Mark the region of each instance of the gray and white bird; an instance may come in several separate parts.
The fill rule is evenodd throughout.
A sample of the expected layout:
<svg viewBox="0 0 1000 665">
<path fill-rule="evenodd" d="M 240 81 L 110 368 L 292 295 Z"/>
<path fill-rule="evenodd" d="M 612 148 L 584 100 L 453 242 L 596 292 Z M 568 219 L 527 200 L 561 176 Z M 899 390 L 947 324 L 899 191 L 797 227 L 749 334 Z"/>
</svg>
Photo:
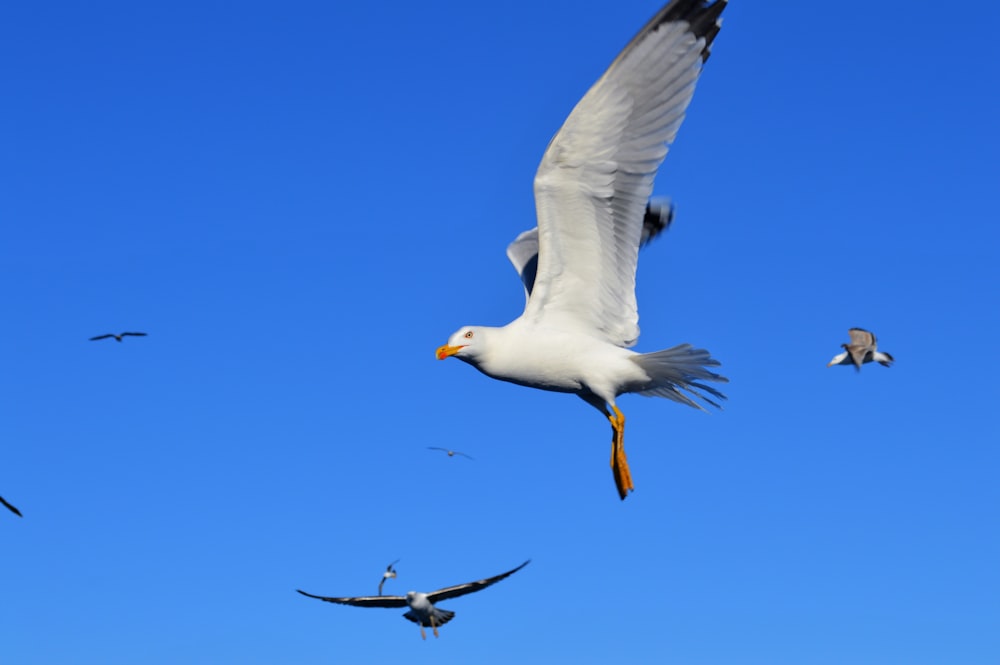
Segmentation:
<svg viewBox="0 0 1000 665">
<path fill-rule="evenodd" d="M 0 497 L 0 503 L 12 512 L 18 516 L 23 517 L 22 513 L 14 506 L 8 502 L 2 497 Z"/>
<path fill-rule="evenodd" d="M 297 593 L 327 602 L 364 607 L 384 607 L 389 608 L 410 607 L 403 617 L 419 625 L 422 639 L 426 639 L 425 627 L 430 627 L 435 637 L 439 636 L 437 628 L 449 622 L 456 614 L 451 611 L 437 608 L 434 603 L 479 591 L 506 578 L 526 566 L 530 560 L 511 570 L 496 576 L 473 582 L 447 587 L 428 593 L 410 591 L 404 596 L 327 597 L 315 595 L 297 589 Z"/>
<path fill-rule="evenodd" d="M 96 341 L 110 338 L 114 338 L 118 342 L 122 342 L 123 337 L 130 336 L 137 336 L 135 337 L 147 336 L 147 333 L 143 332 L 124 332 L 117 334 L 104 334 L 89 338 L 89 341 Z"/>
<path fill-rule="evenodd" d="M 388 565 L 385 572 L 382 575 L 382 577 L 378 586 L 378 595 L 381 596 L 382 594 L 383 586 L 387 579 L 393 578 L 397 578 L 397 573 L 393 566 L 400 560 L 398 559 Z"/>
<path fill-rule="evenodd" d="M 641 354 L 630 350 L 639 337 L 635 281 L 637 259 L 645 222 L 650 215 L 670 219 L 670 210 L 651 211 L 650 199 L 655 176 L 683 120 L 711 46 L 720 29 L 726 0 L 671 0 L 639 31 L 572 111 L 547 148 L 533 180 L 538 227 L 519 236 L 507 251 L 527 290 L 527 302 L 522 315 L 504 327 L 467 326 L 458 329 L 436 353 L 438 360 L 454 356 L 490 377 L 528 387 L 575 394 L 602 413 L 612 425 L 611 467 L 620 499 L 634 489 L 623 444 L 625 418 L 615 402 L 624 392 L 663 397 L 705 411 L 697 400 L 718 408 L 722 393 L 704 383 L 728 381 L 708 368 L 720 365 L 707 351 L 684 343 L 658 352 Z"/>
<path fill-rule="evenodd" d="M 886 367 L 890 367 L 894 360 L 893 356 L 887 353 L 878 351 L 876 336 L 870 331 L 859 328 L 850 328 L 849 333 L 851 341 L 840 346 L 846 351 L 837 355 L 826 366 L 854 364 L 856 371 L 860 371 L 862 365 L 874 361 Z"/>
</svg>

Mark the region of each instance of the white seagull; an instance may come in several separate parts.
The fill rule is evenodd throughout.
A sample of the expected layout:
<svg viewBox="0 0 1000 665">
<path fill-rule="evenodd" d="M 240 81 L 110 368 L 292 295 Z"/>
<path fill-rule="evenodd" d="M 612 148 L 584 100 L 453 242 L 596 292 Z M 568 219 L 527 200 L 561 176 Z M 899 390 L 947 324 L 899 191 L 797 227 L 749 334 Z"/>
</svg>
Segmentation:
<svg viewBox="0 0 1000 665">
<path fill-rule="evenodd" d="M 382 577 L 378 586 L 378 595 L 381 596 L 384 583 L 388 579 L 397 577 L 397 573 L 393 566 L 400 560 L 398 559 L 388 565 L 385 572 L 382 575 Z"/>
<path fill-rule="evenodd" d="M 859 328 L 850 328 L 849 332 L 851 343 L 840 344 L 846 351 L 837 355 L 826 366 L 854 364 L 856 371 L 860 371 L 862 364 L 874 361 L 886 367 L 890 367 L 894 359 L 892 355 L 877 350 L 877 338 L 871 331 Z"/>
<path fill-rule="evenodd" d="M 500 581 L 518 571 L 528 564 L 529 560 L 511 570 L 496 576 L 477 581 L 444 588 L 428 593 L 410 591 L 404 596 L 327 597 L 310 594 L 301 590 L 296 591 L 302 595 L 333 603 L 365 607 L 381 607 L 392 608 L 409 606 L 410 610 L 403 614 L 405 618 L 419 625 L 422 639 L 426 639 L 425 627 L 431 627 L 435 637 L 439 636 L 437 628 L 447 623 L 455 616 L 454 612 L 435 607 L 434 603 L 476 592 Z"/>
<path fill-rule="evenodd" d="M 518 236 L 507 252 L 525 285 L 528 296 L 524 313 L 505 327 L 462 326 L 437 352 L 438 360 L 453 356 L 468 363 L 490 377 L 530 387 L 578 395 L 609 418 L 613 429 L 611 464 L 619 495 L 623 500 L 634 487 L 623 446 L 624 417 L 614 401 L 623 392 L 662 397 L 705 410 L 693 397 L 718 407 L 705 393 L 722 400 L 725 396 L 702 382 L 728 380 L 706 368 L 720 365 L 704 350 L 685 344 L 645 355 L 630 350 L 639 336 L 635 283 L 636 262 L 645 218 L 672 214 L 662 208 L 651 213 L 650 199 L 654 178 L 679 128 L 720 23 L 726 0 L 671 0 L 636 35 L 573 110 L 546 150 L 534 180 L 538 227 Z"/>
</svg>

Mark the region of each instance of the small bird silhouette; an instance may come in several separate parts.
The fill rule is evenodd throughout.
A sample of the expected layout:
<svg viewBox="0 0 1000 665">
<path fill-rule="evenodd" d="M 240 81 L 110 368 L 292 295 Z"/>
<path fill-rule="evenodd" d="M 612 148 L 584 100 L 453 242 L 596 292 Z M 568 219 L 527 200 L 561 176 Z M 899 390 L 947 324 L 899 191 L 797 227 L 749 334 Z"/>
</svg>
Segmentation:
<svg viewBox="0 0 1000 665">
<path fill-rule="evenodd" d="M 0 503 L 10 510 L 12 512 L 18 516 L 23 517 L 22 513 L 14 506 L 9 503 L 2 497 L 0 497 Z"/>
<path fill-rule="evenodd" d="M 383 575 L 378 587 L 378 595 L 381 596 L 382 592 L 383 586 L 386 580 L 390 578 L 397 578 L 397 573 L 393 567 L 397 562 L 398 564 L 399 558 L 388 565 Z"/>
<path fill-rule="evenodd" d="M 128 336 L 135 336 L 139 337 L 148 335 L 144 332 L 123 332 L 119 334 L 106 334 L 93 337 L 88 340 L 91 341 L 96 341 L 110 338 L 114 338 L 118 342 L 122 342 L 123 337 Z"/>
<path fill-rule="evenodd" d="M 437 450 L 445 452 L 449 457 L 453 457 L 457 455 L 465 457 L 471 460 L 475 459 L 469 455 L 462 452 L 439 447 L 428 447 L 428 449 L 433 450 Z"/>
</svg>

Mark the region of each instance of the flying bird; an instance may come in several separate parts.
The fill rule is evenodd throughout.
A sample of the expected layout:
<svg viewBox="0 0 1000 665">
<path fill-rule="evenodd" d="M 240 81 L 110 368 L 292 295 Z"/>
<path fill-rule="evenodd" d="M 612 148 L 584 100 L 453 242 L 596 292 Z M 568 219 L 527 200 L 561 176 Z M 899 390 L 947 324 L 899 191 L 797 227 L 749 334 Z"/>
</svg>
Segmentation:
<svg viewBox="0 0 1000 665">
<path fill-rule="evenodd" d="M 850 343 L 840 344 L 845 351 L 837 355 L 826 366 L 854 364 L 856 371 L 860 371 L 862 364 L 874 361 L 886 367 L 890 367 L 894 359 L 892 355 L 877 350 L 877 343 L 876 336 L 870 331 L 859 328 L 849 328 L 849 334 L 851 339 Z"/>
<path fill-rule="evenodd" d="M 124 332 L 117 334 L 106 334 L 93 337 L 88 341 L 96 341 L 110 338 L 114 338 L 118 342 L 122 342 L 123 337 L 130 336 L 137 336 L 135 337 L 147 336 L 147 333 L 143 332 Z"/>
<path fill-rule="evenodd" d="M 436 450 L 445 452 L 449 457 L 453 457 L 457 455 L 465 457 L 471 460 L 474 460 L 474 458 L 467 454 L 462 452 L 448 449 L 440 447 L 427 447 L 431 450 Z"/>
<path fill-rule="evenodd" d="M 385 572 L 383 574 L 378 587 L 378 595 L 381 596 L 384 583 L 388 578 L 397 578 L 397 573 L 394 568 L 394 564 L 398 563 L 399 558 L 388 565 Z"/>
<path fill-rule="evenodd" d="M 525 287 L 528 299 L 522 315 L 504 327 L 465 326 L 456 331 L 436 353 L 438 360 L 454 356 L 493 378 L 539 389 L 576 394 L 605 415 L 612 425 L 611 466 L 619 495 L 623 500 L 634 487 L 623 444 L 625 419 L 615 399 L 625 393 L 664 397 L 705 411 L 697 399 L 717 408 L 724 395 L 704 381 L 728 382 L 708 368 L 720 365 L 707 351 L 684 343 L 658 352 L 640 354 L 630 350 L 639 337 L 635 282 L 637 256 L 645 223 L 652 217 L 670 221 L 673 209 L 650 201 L 654 178 L 681 124 L 712 43 L 721 26 L 720 17 L 727 0 L 672 0 L 643 27 L 578 103 L 546 149 L 534 181 L 538 227 L 519 235 L 507 252 Z"/>
<path fill-rule="evenodd" d="M 437 628 L 444 625 L 455 616 L 454 612 L 438 608 L 433 604 L 444 600 L 454 598 L 479 591 L 506 578 L 526 566 L 530 560 L 511 570 L 496 576 L 477 581 L 444 588 L 428 593 L 410 591 L 404 596 L 328 597 L 315 595 L 299 590 L 300 594 L 328 602 L 363 607 L 410 607 L 403 617 L 419 625 L 422 639 L 426 639 L 425 627 L 431 627 L 435 637 L 439 637 Z"/>
<path fill-rule="evenodd" d="M 8 502 L 2 497 L 0 497 L 0 503 L 7 508 L 12 512 L 18 516 L 23 517 L 22 513 L 14 506 Z"/>
</svg>

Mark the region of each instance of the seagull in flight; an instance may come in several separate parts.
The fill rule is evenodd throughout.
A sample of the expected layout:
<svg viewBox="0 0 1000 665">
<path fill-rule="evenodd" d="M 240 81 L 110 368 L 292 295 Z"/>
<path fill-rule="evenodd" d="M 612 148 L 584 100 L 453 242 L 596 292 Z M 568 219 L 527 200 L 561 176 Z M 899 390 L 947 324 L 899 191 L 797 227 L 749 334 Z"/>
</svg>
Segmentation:
<svg viewBox="0 0 1000 665">
<path fill-rule="evenodd" d="M 892 355 L 877 350 L 877 342 L 875 334 L 862 328 L 850 328 L 849 333 L 851 341 L 840 346 L 846 350 L 842 353 L 837 355 L 826 366 L 854 364 L 856 371 L 860 371 L 862 364 L 874 361 L 886 367 L 890 367 L 894 360 Z"/>
<path fill-rule="evenodd" d="M 382 592 L 383 586 L 386 580 L 390 578 L 397 578 L 397 573 L 394 568 L 394 564 L 398 563 L 399 558 L 388 565 L 385 572 L 383 573 L 382 578 L 378 586 L 378 595 L 382 597 Z"/>
<path fill-rule="evenodd" d="M 364 607 L 380 607 L 393 608 L 410 607 L 403 617 L 419 625 L 422 639 L 426 639 L 425 627 L 430 627 L 435 637 L 439 637 L 437 628 L 444 625 L 455 616 L 454 612 L 438 608 L 433 604 L 444 600 L 454 598 L 479 591 L 506 578 L 526 566 L 530 560 L 511 570 L 496 576 L 477 581 L 444 588 L 428 593 L 410 591 L 404 596 L 327 597 L 315 595 L 297 589 L 297 593 L 327 602 Z"/>
<path fill-rule="evenodd" d="M 147 333 L 143 332 L 123 332 L 116 335 L 112 333 L 108 334 L 100 335 L 90 338 L 89 341 L 96 341 L 110 338 L 114 338 L 118 342 L 122 342 L 124 336 L 134 336 L 138 337 L 147 336 Z"/>
<path fill-rule="evenodd" d="M 0 503 L 7 508 L 12 512 L 18 516 L 23 517 L 22 513 L 14 506 L 8 502 L 2 497 L 0 497 Z"/>
<path fill-rule="evenodd" d="M 507 252 L 525 287 L 527 300 L 523 314 L 504 327 L 466 326 L 459 329 L 435 353 L 440 360 L 455 356 L 489 377 L 537 389 L 575 394 L 606 416 L 612 427 L 611 465 L 618 494 L 623 500 L 634 487 L 623 444 L 625 419 L 615 400 L 624 393 L 663 397 L 705 411 L 701 402 L 718 408 L 724 395 L 704 382 L 727 382 L 726 378 L 708 369 L 720 365 L 707 351 L 685 343 L 661 351 L 641 354 L 631 350 L 639 335 L 635 280 L 638 251 L 648 218 L 672 219 L 672 207 L 657 206 L 650 198 L 656 173 L 677 133 L 716 34 L 727 0 L 671 0 L 640 30 L 575 107 L 546 149 L 534 179 L 537 227 L 517 236 Z"/>
<path fill-rule="evenodd" d="M 462 452 L 448 449 L 440 447 L 427 447 L 431 450 L 436 450 L 445 452 L 449 457 L 453 457 L 457 455 L 465 457 L 471 460 L 474 460 L 474 458 L 467 454 Z"/>
</svg>

